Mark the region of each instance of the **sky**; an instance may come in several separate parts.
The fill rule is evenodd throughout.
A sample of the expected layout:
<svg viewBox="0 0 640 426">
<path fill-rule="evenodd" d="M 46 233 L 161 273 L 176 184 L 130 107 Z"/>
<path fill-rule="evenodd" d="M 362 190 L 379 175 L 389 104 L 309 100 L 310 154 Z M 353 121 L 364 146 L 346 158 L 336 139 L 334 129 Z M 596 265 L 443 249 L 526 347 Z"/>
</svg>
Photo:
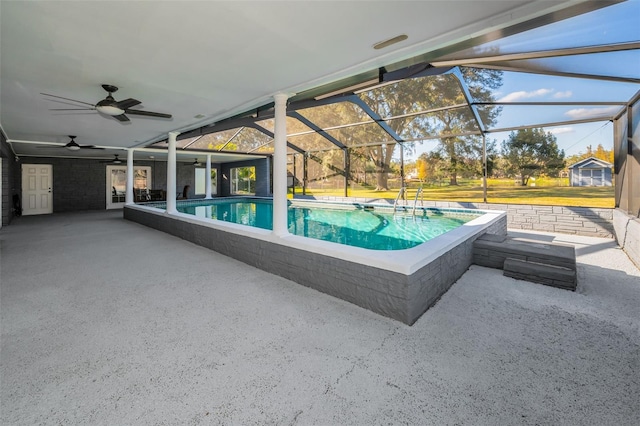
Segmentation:
<svg viewBox="0 0 640 426">
<path fill-rule="evenodd" d="M 515 53 L 601 45 L 611 43 L 640 42 L 640 0 L 633 0 L 539 28 L 486 45 L 486 49 L 499 49 L 500 53 Z M 504 71 L 502 87 L 493 93 L 495 100 L 506 102 L 593 102 L 616 101 L 627 102 L 640 88 L 638 84 L 536 74 L 529 74 Z M 632 50 L 536 60 L 535 64 L 546 69 L 555 69 L 563 71 L 640 78 L 640 55 L 637 50 Z M 585 118 L 610 116 L 621 110 L 622 106 L 505 106 L 494 128 L 503 128 L 523 125 L 558 122 Z M 613 124 L 605 119 L 594 123 L 564 125 L 543 128 L 556 136 L 559 148 L 568 156 L 586 152 L 589 145 L 594 149 L 601 143 L 605 149 L 613 149 Z M 405 159 L 415 159 L 422 153 L 437 148 L 437 141 L 427 141 L 416 144 L 414 153 L 405 152 Z M 509 133 L 488 133 L 487 140 L 496 140 L 498 146 L 509 137 Z"/>
</svg>

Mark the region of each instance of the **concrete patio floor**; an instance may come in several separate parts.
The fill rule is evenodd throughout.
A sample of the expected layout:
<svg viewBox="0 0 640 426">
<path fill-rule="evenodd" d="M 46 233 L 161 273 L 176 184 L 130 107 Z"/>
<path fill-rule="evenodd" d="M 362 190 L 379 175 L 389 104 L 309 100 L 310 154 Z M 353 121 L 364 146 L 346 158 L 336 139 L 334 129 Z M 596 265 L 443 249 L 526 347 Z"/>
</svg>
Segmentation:
<svg viewBox="0 0 640 426">
<path fill-rule="evenodd" d="M 1 388 L 0 423 L 4 425 L 49 424 L 123 425 L 270 424 L 286 425 L 495 424 L 637 425 L 640 418 L 640 273 L 612 240 L 539 233 L 527 235 L 531 238 L 577 245 L 579 285 L 576 293 L 503 277 L 502 271 L 474 266 L 411 327 L 267 273 L 198 246 L 122 219 L 122 211 L 109 211 L 22 217 L 0 230 Z"/>
</svg>

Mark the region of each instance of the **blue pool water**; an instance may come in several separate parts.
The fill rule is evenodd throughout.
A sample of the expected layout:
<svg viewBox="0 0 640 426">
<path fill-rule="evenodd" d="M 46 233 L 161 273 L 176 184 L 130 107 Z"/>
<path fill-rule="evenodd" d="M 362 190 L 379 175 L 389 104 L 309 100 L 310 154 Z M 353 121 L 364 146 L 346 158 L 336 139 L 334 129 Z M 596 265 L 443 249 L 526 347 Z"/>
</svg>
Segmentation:
<svg viewBox="0 0 640 426">
<path fill-rule="evenodd" d="M 371 209 L 360 206 L 345 208 L 314 205 L 310 207 L 294 203 L 288 208 L 288 229 L 291 234 L 374 250 L 398 250 L 411 248 L 456 228 L 482 215 L 470 210 L 460 210 L 418 209 L 415 215 L 410 211 L 393 213 L 391 208 L 379 208 Z M 272 200 L 250 199 L 217 199 L 204 201 L 193 201 L 177 204 L 177 211 L 199 217 L 219 220 L 266 229 L 272 229 Z M 156 207 L 165 208 L 164 204 L 155 204 Z"/>
</svg>

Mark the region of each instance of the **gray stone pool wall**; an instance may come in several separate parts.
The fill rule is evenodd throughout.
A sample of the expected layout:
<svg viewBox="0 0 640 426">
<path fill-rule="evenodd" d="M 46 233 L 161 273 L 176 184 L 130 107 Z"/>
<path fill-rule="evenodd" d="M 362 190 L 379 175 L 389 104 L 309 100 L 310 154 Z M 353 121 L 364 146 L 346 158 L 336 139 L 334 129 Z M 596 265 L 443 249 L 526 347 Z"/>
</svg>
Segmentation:
<svg viewBox="0 0 640 426">
<path fill-rule="evenodd" d="M 410 275 L 385 270 L 329 256 L 298 249 L 275 243 L 237 234 L 182 220 L 165 214 L 152 212 L 134 206 L 124 208 L 124 218 L 170 234 L 210 249 L 266 271 L 352 303 L 377 313 L 411 325 L 452 286 L 471 265 L 473 240 L 485 233 L 506 234 L 507 228 L 506 216 L 501 217 L 489 226 Z"/>
<path fill-rule="evenodd" d="M 458 208 L 507 211 L 508 228 L 513 229 L 518 229 L 560 233 L 605 238 L 615 238 L 613 213 L 614 209 L 610 208 L 570 207 L 529 204 L 525 205 L 517 204 L 496 204 L 472 202 L 438 201 L 431 201 L 426 200 L 422 202 L 418 201 L 418 206 L 442 208 Z M 317 197 L 296 195 L 295 199 L 310 200 L 318 200 L 353 203 L 384 203 L 393 204 L 394 200 L 328 196 Z M 405 204 L 410 208 L 413 204 L 412 199 Z"/>
</svg>

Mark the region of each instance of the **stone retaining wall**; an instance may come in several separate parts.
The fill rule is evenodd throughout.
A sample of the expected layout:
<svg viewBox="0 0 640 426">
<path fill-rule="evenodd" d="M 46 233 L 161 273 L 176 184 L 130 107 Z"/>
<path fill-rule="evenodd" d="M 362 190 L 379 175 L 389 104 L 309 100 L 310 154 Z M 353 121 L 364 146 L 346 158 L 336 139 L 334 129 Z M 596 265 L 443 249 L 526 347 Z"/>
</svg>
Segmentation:
<svg viewBox="0 0 640 426">
<path fill-rule="evenodd" d="M 615 232 L 613 224 L 613 209 L 604 208 L 570 207 L 537 205 L 495 204 L 466 202 L 424 201 L 424 206 L 430 207 L 453 208 L 465 208 L 489 210 L 501 210 L 507 212 L 508 228 L 562 233 L 605 238 L 615 238 Z M 348 202 L 373 203 L 388 203 L 393 204 L 393 200 L 337 197 L 317 197 L 318 199 Z M 409 208 L 413 206 L 413 201 L 407 202 Z M 296 198 L 315 198 L 313 197 L 302 197 L 296 196 Z M 417 206 L 421 206 L 420 201 Z"/>
</svg>

